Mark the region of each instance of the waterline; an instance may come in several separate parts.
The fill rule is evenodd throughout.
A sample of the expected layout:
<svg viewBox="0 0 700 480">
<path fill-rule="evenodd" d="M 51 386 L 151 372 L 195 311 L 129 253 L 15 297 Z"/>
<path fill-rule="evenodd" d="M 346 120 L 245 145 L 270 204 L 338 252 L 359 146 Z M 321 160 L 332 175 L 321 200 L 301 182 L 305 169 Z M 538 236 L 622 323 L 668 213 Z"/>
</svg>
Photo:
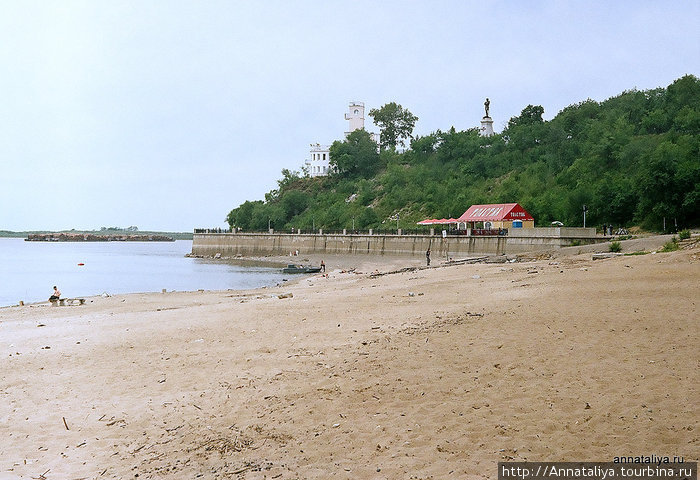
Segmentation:
<svg viewBox="0 0 700 480">
<path fill-rule="evenodd" d="M 159 292 L 163 289 L 181 291 L 243 289 L 274 285 L 282 281 L 281 269 L 266 266 L 234 265 L 212 260 L 185 257 L 191 250 L 192 242 L 187 240 L 167 242 L 27 242 L 17 238 L 0 238 L 0 306 L 16 305 L 21 301 L 28 303 L 46 301 L 51 293 L 53 285 L 57 285 L 64 297 L 84 297 L 104 294 Z"/>
</svg>

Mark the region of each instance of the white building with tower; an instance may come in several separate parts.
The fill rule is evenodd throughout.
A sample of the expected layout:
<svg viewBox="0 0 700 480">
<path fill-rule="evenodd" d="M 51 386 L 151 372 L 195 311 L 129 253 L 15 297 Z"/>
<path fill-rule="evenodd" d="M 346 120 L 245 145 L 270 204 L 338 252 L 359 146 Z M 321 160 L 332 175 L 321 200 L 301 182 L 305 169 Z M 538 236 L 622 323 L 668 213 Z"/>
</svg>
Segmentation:
<svg viewBox="0 0 700 480">
<path fill-rule="evenodd" d="M 311 177 L 324 176 L 329 175 L 331 167 L 329 163 L 329 154 L 330 146 L 318 144 L 311 144 L 310 159 L 305 162 L 309 170 L 309 174 Z"/>
<path fill-rule="evenodd" d="M 323 145 L 318 143 L 311 144 L 310 157 L 305 163 L 309 171 L 310 177 L 324 176 L 328 175 L 332 169 L 330 165 L 330 145 Z M 348 113 L 345 113 L 345 118 L 349 123 L 349 130 L 345 132 L 345 138 L 355 130 L 364 129 L 364 120 L 365 106 L 363 102 L 352 101 L 349 105 Z M 371 136 L 374 141 L 378 143 L 378 136 L 371 132 Z"/>
<path fill-rule="evenodd" d="M 349 107 L 349 112 L 345 114 L 345 120 L 349 120 L 349 131 L 346 131 L 345 134 L 346 138 L 352 132 L 356 130 L 364 128 L 364 115 L 365 107 L 363 102 L 350 102 Z"/>
</svg>

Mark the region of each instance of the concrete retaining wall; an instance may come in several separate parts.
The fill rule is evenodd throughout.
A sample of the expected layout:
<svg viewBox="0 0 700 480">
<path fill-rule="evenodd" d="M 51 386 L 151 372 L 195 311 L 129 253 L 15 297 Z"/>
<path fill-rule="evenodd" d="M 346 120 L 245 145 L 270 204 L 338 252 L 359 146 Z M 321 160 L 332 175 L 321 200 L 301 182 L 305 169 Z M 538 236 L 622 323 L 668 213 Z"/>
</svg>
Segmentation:
<svg viewBox="0 0 700 480">
<path fill-rule="evenodd" d="M 524 251 L 530 251 L 543 250 L 567 246 L 597 243 L 608 241 L 603 237 L 598 237 L 594 228 L 566 227 L 536 227 L 538 228 L 510 230 L 509 232 L 507 245 L 508 253 L 516 253 Z"/>
<path fill-rule="evenodd" d="M 446 237 L 425 235 L 356 235 L 263 233 L 194 233 L 192 251 L 194 255 L 211 256 L 219 254 L 225 257 L 240 255 L 245 256 L 286 255 L 297 250 L 302 254 L 318 253 L 323 254 L 366 254 L 423 256 L 429 246 L 434 257 L 449 257 L 458 258 L 473 254 L 513 254 L 536 250 L 544 250 L 570 245 L 574 242 L 585 243 L 594 243 L 605 240 L 595 235 L 595 229 L 567 228 L 537 228 L 511 230 L 509 236 L 450 236 Z"/>
</svg>

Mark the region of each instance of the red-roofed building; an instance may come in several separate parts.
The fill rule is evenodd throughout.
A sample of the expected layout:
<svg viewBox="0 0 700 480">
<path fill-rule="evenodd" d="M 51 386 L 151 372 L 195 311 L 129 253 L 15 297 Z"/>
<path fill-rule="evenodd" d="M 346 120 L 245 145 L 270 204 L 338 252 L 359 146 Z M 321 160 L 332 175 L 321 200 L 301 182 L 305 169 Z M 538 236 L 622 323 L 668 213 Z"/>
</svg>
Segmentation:
<svg viewBox="0 0 700 480">
<path fill-rule="evenodd" d="M 457 219 L 459 223 L 465 223 L 470 224 L 470 228 L 476 228 L 478 223 L 482 223 L 481 228 L 489 229 L 502 228 L 534 228 L 534 218 L 523 207 L 516 203 L 510 203 L 508 204 L 499 204 L 473 205 L 461 216 Z"/>
</svg>

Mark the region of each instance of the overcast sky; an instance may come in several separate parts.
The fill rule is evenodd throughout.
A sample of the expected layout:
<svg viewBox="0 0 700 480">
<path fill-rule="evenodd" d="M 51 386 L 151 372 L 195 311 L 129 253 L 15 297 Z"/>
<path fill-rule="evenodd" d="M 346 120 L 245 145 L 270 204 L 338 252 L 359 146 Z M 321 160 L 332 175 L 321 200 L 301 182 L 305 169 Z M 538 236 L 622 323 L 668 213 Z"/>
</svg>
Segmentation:
<svg viewBox="0 0 700 480">
<path fill-rule="evenodd" d="M 225 214 L 245 200 L 263 199 L 265 193 L 275 187 L 282 168 L 299 169 L 309 156 L 309 143 L 329 144 L 342 137 L 348 125 L 343 116 L 350 101 L 363 101 L 369 110 L 394 100 L 419 117 L 415 133 L 421 135 L 453 126 L 461 130 L 479 126 L 485 98 L 490 97 L 490 111 L 497 132 L 528 104 L 543 105 L 546 120 L 568 105 L 590 98 L 600 102 L 625 90 L 664 87 L 685 74 L 700 75 L 700 3 L 696 1 L 370 1 L 238 1 L 0 0 L 0 230 L 98 229 L 102 226 L 137 226 L 143 230 L 189 231 L 196 227 L 225 226 Z M 368 116 L 366 129 L 377 131 Z"/>
</svg>

